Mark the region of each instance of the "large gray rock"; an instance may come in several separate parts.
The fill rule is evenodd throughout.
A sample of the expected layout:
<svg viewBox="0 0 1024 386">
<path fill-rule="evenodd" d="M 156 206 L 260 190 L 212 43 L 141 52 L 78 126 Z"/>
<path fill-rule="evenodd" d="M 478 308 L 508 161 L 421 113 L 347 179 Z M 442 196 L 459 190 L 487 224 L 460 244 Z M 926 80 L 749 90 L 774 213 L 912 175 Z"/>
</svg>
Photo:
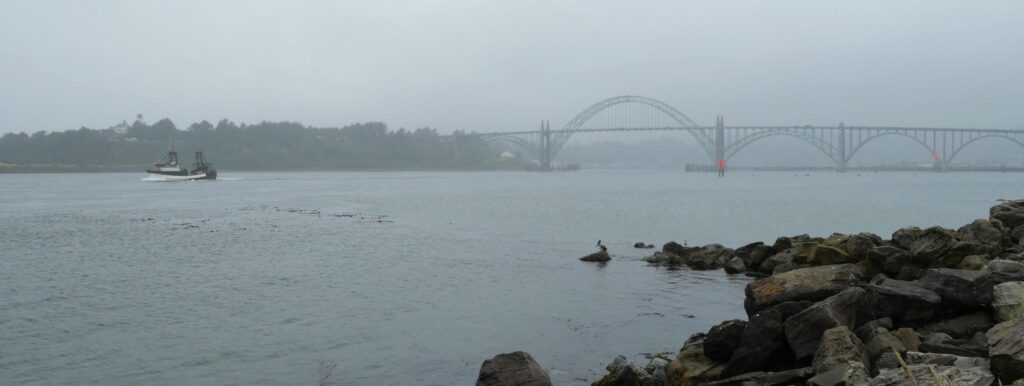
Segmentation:
<svg viewBox="0 0 1024 386">
<path fill-rule="evenodd" d="M 989 360 L 985 358 L 973 357 L 965 357 L 948 354 L 926 353 L 910 351 L 906 353 L 905 360 L 908 364 L 931 364 L 939 366 L 952 366 L 962 368 L 981 367 L 988 368 L 990 364 Z"/>
<path fill-rule="evenodd" d="M 644 369 L 633 363 L 627 362 L 619 364 L 618 357 L 614 363 L 608 366 L 610 372 L 600 380 L 594 383 L 595 386 L 652 386 L 652 376 Z"/>
<path fill-rule="evenodd" d="M 960 270 L 939 268 L 929 270 L 923 279 L 923 286 L 928 289 L 934 291 L 940 295 L 946 305 L 957 308 L 977 308 L 990 305 L 992 301 L 992 292 L 993 282 L 992 275 L 988 272 Z"/>
<path fill-rule="evenodd" d="M 805 300 L 814 301 L 824 299 L 848 288 L 863 284 L 865 280 L 861 268 L 851 264 L 812 267 L 794 270 L 770 277 L 757 280 L 748 284 L 745 291 L 746 295 L 744 306 L 750 316 L 767 307 L 789 301 L 801 301 Z"/>
<path fill-rule="evenodd" d="M 749 322 L 740 320 L 730 320 L 721 323 L 711 328 L 707 334 L 704 341 L 704 352 L 707 357 L 717 361 L 728 362 L 736 348 L 739 346 L 743 333 Z"/>
<path fill-rule="evenodd" d="M 828 371 L 818 374 L 807 381 L 807 384 L 811 386 L 853 386 L 864 385 L 868 383 L 870 378 L 868 368 L 863 363 L 857 362 L 846 362 L 833 367 Z"/>
<path fill-rule="evenodd" d="M 924 341 L 918 347 L 919 351 L 930 353 L 949 354 L 966 357 L 971 357 L 988 358 L 987 339 L 983 333 L 979 332 L 968 339 L 954 339 L 946 334 L 938 333 L 929 334 Z"/>
<path fill-rule="evenodd" d="M 907 366 L 916 382 L 912 382 L 908 377 L 905 368 L 891 368 L 881 369 L 878 375 L 871 379 L 868 384 L 872 386 L 930 386 L 935 385 L 933 371 L 940 376 L 950 381 L 952 385 L 963 386 L 991 386 L 996 380 L 995 376 L 987 369 L 983 367 L 974 367 L 964 368 L 949 366 L 936 366 L 928 364 L 916 364 Z"/>
<path fill-rule="evenodd" d="M 901 340 L 886 329 L 879 327 L 870 333 L 869 339 L 866 342 L 865 349 L 871 364 L 878 361 L 880 356 L 885 353 L 895 351 L 901 354 L 905 353 L 908 349 Z"/>
<path fill-rule="evenodd" d="M 808 263 L 812 265 L 830 265 L 856 262 L 850 256 L 847 252 L 837 247 L 822 244 L 814 247 L 808 257 Z"/>
<path fill-rule="evenodd" d="M 862 342 L 867 341 L 872 335 L 875 329 L 882 327 L 888 330 L 893 329 L 893 320 L 889 317 L 883 317 L 878 319 L 872 320 L 862 324 L 854 330 L 855 333 Z"/>
<path fill-rule="evenodd" d="M 1024 318 L 1018 318 L 1013 320 L 1000 323 L 995 326 L 986 333 L 991 361 L 991 369 L 1005 384 L 1024 378 Z"/>
<path fill-rule="evenodd" d="M 899 328 L 891 333 L 898 338 L 904 345 L 907 349 L 912 351 L 916 351 L 922 343 L 919 336 L 916 331 L 910 328 Z"/>
<path fill-rule="evenodd" d="M 1024 282 L 1014 281 L 1016 282 L 1006 282 L 993 286 L 993 302 L 992 304 L 997 320 L 1002 321 L 1007 321 L 1019 318 L 1024 317 Z"/>
<path fill-rule="evenodd" d="M 1024 273 L 1024 264 L 1017 261 L 1002 259 L 996 259 L 989 262 L 986 270 L 999 273 L 1010 274 L 1017 274 Z"/>
<path fill-rule="evenodd" d="M 814 375 L 813 369 L 809 367 L 801 368 L 768 373 L 759 371 L 738 375 L 712 382 L 702 384 L 702 386 L 773 386 L 796 385 L 802 384 L 807 379 Z"/>
<path fill-rule="evenodd" d="M 724 376 L 729 377 L 752 372 L 776 370 L 782 368 L 790 368 L 794 361 L 794 356 L 787 343 L 783 324 L 784 320 L 796 314 L 810 306 L 810 301 L 802 302 L 786 302 L 761 311 L 751 316 L 747 326 L 742 333 L 739 345 L 733 352 L 731 357 L 723 372 Z"/>
<path fill-rule="evenodd" d="M 845 243 L 841 243 L 839 246 L 849 254 L 855 263 L 867 258 L 867 252 L 875 247 L 883 244 L 883 239 L 879 236 L 871 233 L 861 232 L 863 233 L 853 234 L 846 238 Z"/>
<path fill-rule="evenodd" d="M 892 240 L 892 244 L 897 247 L 904 250 L 910 250 L 912 245 L 924 232 L 918 227 L 905 227 L 894 232 L 891 238 Z"/>
<path fill-rule="evenodd" d="M 980 256 L 981 258 L 988 259 L 989 255 L 992 251 L 992 246 L 972 241 L 956 241 L 949 250 L 944 253 L 938 258 L 932 261 L 930 266 L 934 268 L 958 268 L 968 256 Z"/>
<path fill-rule="evenodd" d="M 500 354 L 489 360 L 485 360 L 481 366 L 476 384 L 478 386 L 551 386 L 552 384 L 546 371 L 526 352 L 518 351 L 511 353 Z"/>
<path fill-rule="evenodd" d="M 655 251 L 652 256 L 645 257 L 643 260 L 651 264 L 660 265 L 672 266 L 676 266 L 684 264 L 683 258 L 673 253 L 669 252 L 659 251 Z"/>
<path fill-rule="evenodd" d="M 870 249 L 866 254 L 867 259 L 879 267 L 885 273 L 891 275 L 898 275 L 904 266 L 915 264 L 916 262 L 909 253 L 902 249 L 893 246 L 883 245 Z"/>
<path fill-rule="evenodd" d="M 871 306 L 868 302 L 868 297 L 864 288 L 852 287 L 811 306 L 786 320 L 784 325 L 787 341 L 798 359 L 805 358 L 813 355 L 819 344 L 823 333 L 830 328 L 841 326 L 852 328 L 857 325 L 859 321 L 869 320 Z"/>
<path fill-rule="evenodd" d="M 846 326 L 838 326 L 829 329 L 824 332 L 821 338 L 821 342 L 814 355 L 813 362 L 813 366 L 816 374 L 822 374 L 829 371 L 834 367 L 838 365 L 847 364 L 851 362 L 857 362 L 866 367 L 868 363 L 867 353 L 863 344 L 859 338 Z"/>
<path fill-rule="evenodd" d="M 930 264 L 950 250 L 956 242 L 956 239 L 953 232 L 947 229 L 938 226 L 925 229 L 919 237 L 910 244 L 909 250 L 916 260 L 924 264 Z"/>
<path fill-rule="evenodd" d="M 940 333 L 947 334 L 953 337 L 964 339 L 970 338 L 977 333 L 987 331 L 995 324 L 990 314 L 986 311 L 981 311 L 964 315 L 953 318 L 929 324 L 917 329 L 923 334 Z"/>
<path fill-rule="evenodd" d="M 1016 200 L 1014 201 L 1007 201 L 990 208 L 990 220 L 997 220 L 1005 227 L 1012 229 L 1024 224 L 1024 200 Z"/>
<path fill-rule="evenodd" d="M 718 244 L 710 244 L 702 247 L 698 250 L 692 252 L 689 256 L 685 264 L 692 269 L 699 270 L 712 270 L 722 268 L 733 256 L 733 250 Z"/>
<path fill-rule="evenodd" d="M 662 252 L 671 253 L 678 256 L 682 258 L 688 257 L 691 253 L 696 251 L 700 249 L 700 247 L 694 247 L 684 246 L 674 241 L 669 241 L 663 245 Z"/>
<path fill-rule="evenodd" d="M 716 380 L 721 379 L 725 364 L 711 359 L 705 356 L 703 346 L 706 334 L 694 334 L 685 342 L 683 347 L 668 367 L 667 379 L 670 385 L 697 385 Z"/>
<path fill-rule="evenodd" d="M 806 264 L 812 251 L 818 244 L 814 242 L 797 242 L 790 247 L 780 251 L 769 257 L 763 262 L 759 268 L 760 272 L 771 274 L 780 271 L 779 267 L 793 266 L 797 266 Z"/>
<path fill-rule="evenodd" d="M 877 317 L 890 317 L 896 321 L 909 321 L 932 320 L 940 310 L 942 298 L 935 292 L 922 287 L 916 283 L 912 282 L 885 278 L 874 280 L 865 288 L 873 299 L 875 304 L 875 313 Z"/>
<path fill-rule="evenodd" d="M 960 239 L 969 242 L 976 242 L 988 246 L 991 253 L 999 252 L 1001 248 L 1004 235 L 1002 228 L 1002 224 L 988 220 L 979 219 L 958 229 L 957 233 Z"/>
<path fill-rule="evenodd" d="M 963 258 L 959 264 L 956 268 L 966 270 L 981 271 L 986 267 L 990 260 L 988 255 L 971 255 Z"/>
<path fill-rule="evenodd" d="M 771 247 L 766 245 L 762 242 L 756 242 L 754 243 L 748 244 L 736 249 L 733 253 L 742 260 L 745 266 L 751 269 L 757 269 L 765 259 L 775 253 L 771 249 Z"/>
<path fill-rule="evenodd" d="M 724 268 L 727 273 L 732 274 L 736 274 L 746 272 L 747 268 L 745 264 L 741 258 L 737 256 L 738 257 L 734 257 L 725 264 Z"/>
</svg>

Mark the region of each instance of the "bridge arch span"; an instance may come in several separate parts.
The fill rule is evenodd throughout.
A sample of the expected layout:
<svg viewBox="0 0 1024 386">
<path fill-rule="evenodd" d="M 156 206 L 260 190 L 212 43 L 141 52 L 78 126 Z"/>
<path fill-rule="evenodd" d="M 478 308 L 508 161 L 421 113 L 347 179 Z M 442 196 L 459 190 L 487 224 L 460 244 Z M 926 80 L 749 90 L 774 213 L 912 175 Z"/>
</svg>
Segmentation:
<svg viewBox="0 0 1024 386">
<path fill-rule="evenodd" d="M 896 131 L 892 132 L 883 132 L 874 134 L 854 145 L 846 156 L 846 162 L 848 163 L 858 151 L 862 149 L 866 144 L 875 140 L 876 139 L 887 136 L 900 136 L 912 139 L 917 143 L 924 147 L 929 154 L 933 154 L 936 149 L 931 146 L 923 139 L 914 135 L 909 134 L 905 132 L 899 132 Z"/>
<path fill-rule="evenodd" d="M 1008 135 L 1002 134 L 988 134 L 984 135 L 981 135 L 971 139 L 963 143 L 952 152 L 949 156 L 945 158 L 944 163 L 945 165 L 949 165 L 955 157 L 963 149 L 969 145 L 982 139 L 993 138 L 998 138 L 1005 139 L 1014 143 L 1019 146 L 1024 147 L 1024 143 L 1019 140 Z"/>
<path fill-rule="evenodd" d="M 552 155 L 558 154 L 575 131 L 579 129 L 589 120 L 601 112 L 611 107 L 622 104 L 642 104 L 660 111 L 694 136 L 711 159 L 714 159 L 714 139 L 708 131 L 702 129 L 687 116 L 673 107 L 656 99 L 634 95 L 624 95 L 605 99 L 594 104 L 579 113 L 560 130 L 552 132 Z"/>
<path fill-rule="evenodd" d="M 832 146 L 824 140 L 809 133 L 803 132 L 798 129 L 769 129 L 755 132 L 740 138 L 725 149 L 725 160 L 727 161 L 737 154 L 739 151 L 753 143 L 766 138 L 776 136 L 786 136 L 799 139 L 813 146 L 834 162 L 838 163 L 837 157 Z"/>
</svg>

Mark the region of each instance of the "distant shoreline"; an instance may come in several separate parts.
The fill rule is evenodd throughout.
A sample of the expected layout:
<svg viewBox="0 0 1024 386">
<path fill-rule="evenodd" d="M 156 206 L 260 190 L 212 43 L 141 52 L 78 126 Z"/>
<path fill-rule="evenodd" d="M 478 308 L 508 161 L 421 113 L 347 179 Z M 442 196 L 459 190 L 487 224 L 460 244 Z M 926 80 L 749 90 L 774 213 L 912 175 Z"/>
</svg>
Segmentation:
<svg viewBox="0 0 1024 386">
<path fill-rule="evenodd" d="M 76 174 L 101 173 L 134 173 L 145 174 L 146 166 L 116 166 L 74 165 L 48 164 L 18 165 L 0 163 L 0 174 L 59 174 L 72 173 Z M 229 172 L 409 172 L 418 171 L 427 172 L 450 171 L 467 171 L 471 172 L 482 171 L 523 171 L 523 169 L 508 169 L 492 168 L 470 169 L 443 169 L 421 168 L 311 168 L 309 169 L 230 169 Z"/>
</svg>

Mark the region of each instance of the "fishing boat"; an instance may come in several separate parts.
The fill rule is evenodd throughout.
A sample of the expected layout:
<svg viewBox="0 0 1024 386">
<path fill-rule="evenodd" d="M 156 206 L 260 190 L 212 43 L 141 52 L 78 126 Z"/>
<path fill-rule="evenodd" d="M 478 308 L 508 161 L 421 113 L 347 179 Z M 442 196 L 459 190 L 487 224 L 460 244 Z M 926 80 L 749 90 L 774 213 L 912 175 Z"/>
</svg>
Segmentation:
<svg viewBox="0 0 1024 386">
<path fill-rule="evenodd" d="M 147 173 L 150 178 L 164 180 L 180 180 L 184 181 L 189 180 L 215 180 L 217 173 L 212 164 L 205 161 L 205 159 L 201 151 L 195 152 L 195 162 L 190 170 L 179 165 L 177 153 L 172 146 L 166 157 L 154 165 L 153 168 L 147 169 Z"/>
</svg>

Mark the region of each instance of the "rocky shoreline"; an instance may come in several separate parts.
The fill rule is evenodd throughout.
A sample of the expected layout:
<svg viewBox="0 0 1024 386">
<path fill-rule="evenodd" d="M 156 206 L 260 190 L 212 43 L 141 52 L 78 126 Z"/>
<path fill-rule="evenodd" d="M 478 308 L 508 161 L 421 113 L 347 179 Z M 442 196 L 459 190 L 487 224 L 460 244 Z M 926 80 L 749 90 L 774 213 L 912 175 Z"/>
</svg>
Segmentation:
<svg viewBox="0 0 1024 386">
<path fill-rule="evenodd" d="M 730 274 L 745 274 L 759 278 L 746 285 L 744 307 L 749 319 L 724 321 L 705 332 L 688 337 L 675 357 L 655 357 L 643 367 L 619 357 L 607 366 L 608 374 L 592 384 L 601 386 L 762 385 L 877 385 L 881 386 L 964 385 L 1024 385 L 1024 200 L 1003 202 L 991 208 L 988 219 L 980 219 L 957 229 L 908 227 L 895 231 L 889 240 L 870 233 L 836 234 L 823 238 L 804 235 L 778 238 L 772 245 L 759 242 L 732 249 L 716 244 L 690 248 L 671 241 L 645 260 L 654 265 L 685 266 L 695 270 L 723 269 Z M 549 377 L 527 353 L 502 354 L 484 362 L 476 385 L 551 385 Z M 608 255 L 594 255 L 584 261 L 607 261 Z"/>
</svg>

